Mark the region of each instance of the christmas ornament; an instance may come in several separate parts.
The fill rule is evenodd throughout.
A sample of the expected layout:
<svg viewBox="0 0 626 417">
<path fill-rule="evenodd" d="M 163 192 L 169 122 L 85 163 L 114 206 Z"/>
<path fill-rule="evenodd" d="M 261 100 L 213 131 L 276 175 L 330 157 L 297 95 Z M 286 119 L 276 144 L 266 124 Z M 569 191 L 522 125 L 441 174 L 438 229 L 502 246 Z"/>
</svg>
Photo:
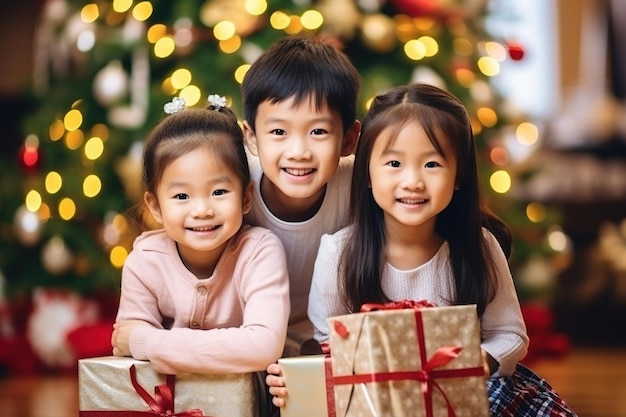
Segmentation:
<svg viewBox="0 0 626 417">
<path fill-rule="evenodd" d="M 123 99 L 127 95 L 129 82 L 127 73 L 122 66 L 121 62 L 117 60 L 112 60 L 95 75 L 93 85 L 93 93 L 98 103 L 107 108 Z"/>
<path fill-rule="evenodd" d="M 137 47 L 133 52 L 132 59 L 130 81 L 130 97 L 131 101 L 129 105 L 122 105 L 114 107 L 109 110 L 108 117 L 110 123 L 117 127 L 129 129 L 136 129 L 144 125 L 147 116 L 148 110 L 150 75 L 150 68 L 148 50 L 144 47 Z"/>
<path fill-rule="evenodd" d="M 72 253 L 66 245 L 62 237 L 58 236 L 54 236 L 42 247 L 41 258 L 42 263 L 48 272 L 54 275 L 60 275 L 68 271 L 72 266 L 74 261 L 74 257 Z"/>
<path fill-rule="evenodd" d="M 84 325 L 96 323 L 98 316 L 98 308 L 96 304 L 82 299 L 75 294 L 63 291 L 56 291 L 39 288 L 33 292 L 33 310 L 28 320 L 26 333 L 33 350 L 43 363 L 51 367 L 72 367 L 76 362 L 76 358 L 67 340 L 67 335 L 74 329 Z"/>
<path fill-rule="evenodd" d="M 516 42 L 512 41 L 508 41 L 506 44 L 507 49 L 510 57 L 515 61 L 519 61 L 523 59 L 525 52 L 525 51 L 522 45 Z"/>
<path fill-rule="evenodd" d="M 26 246 L 32 246 L 39 242 L 42 233 L 43 225 L 37 213 L 34 213 L 28 210 L 25 205 L 21 205 L 16 211 L 14 215 L 13 228 L 15 235 L 22 244 Z"/>
<path fill-rule="evenodd" d="M 362 15 L 352 0 L 322 0 L 316 5 L 316 9 L 324 15 L 324 24 L 323 28 L 324 32 L 332 33 L 344 39 L 350 39 L 354 38 L 357 29 L 362 20 Z"/>
<path fill-rule="evenodd" d="M 429 16 L 438 16 L 441 12 L 441 7 L 438 0 L 391 0 L 391 2 L 399 11 L 412 17 Z"/>
<path fill-rule="evenodd" d="M 120 158 L 115 165 L 115 170 L 122 181 L 126 195 L 130 200 L 135 201 L 142 199 L 143 195 L 142 174 L 142 163 L 143 141 L 137 141 L 131 145 L 126 155 Z"/>
</svg>

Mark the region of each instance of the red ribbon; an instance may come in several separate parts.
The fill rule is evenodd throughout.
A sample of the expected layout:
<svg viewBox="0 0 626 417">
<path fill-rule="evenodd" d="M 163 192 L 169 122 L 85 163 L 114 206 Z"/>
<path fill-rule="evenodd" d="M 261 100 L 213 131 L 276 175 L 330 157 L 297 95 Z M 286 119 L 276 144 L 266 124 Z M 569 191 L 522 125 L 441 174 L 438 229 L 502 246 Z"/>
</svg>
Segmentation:
<svg viewBox="0 0 626 417">
<path fill-rule="evenodd" d="M 383 304 L 364 304 L 361 309 L 362 312 L 381 310 L 406 309 L 413 309 L 415 316 L 417 340 L 423 370 L 413 371 L 402 371 L 336 376 L 329 378 L 327 369 L 327 394 L 330 380 L 332 385 L 330 390 L 334 390 L 334 385 L 351 385 L 359 383 L 380 382 L 407 380 L 413 380 L 422 382 L 422 389 L 427 417 L 433 417 L 432 393 L 435 388 L 445 400 L 449 417 L 456 417 L 453 408 L 447 396 L 436 380 L 442 378 L 481 376 L 485 375 L 483 367 L 441 370 L 437 369 L 457 357 L 462 347 L 446 346 L 437 349 L 431 358 L 427 359 L 425 349 L 425 340 L 421 309 L 435 306 L 427 301 L 400 300 L 402 301 Z M 334 417 L 335 411 L 334 391 L 332 399 L 327 395 L 329 402 L 329 416 Z M 346 328 L 346 337 L 349 332 Z M 332 411 L 330 406 L 332 400 Z"/>
<path fill-rule="evenodd" d="M 204 415 L 201 409 L 194 408 L 178 413 L 174 413 L 175 379 L 174 375 L 166 375 L 166 383 L 155 386 L 155 396 L 153 399 L 150 395 L 137 381 L 135 364 L 133 364 L 129 369 L 131 383 L 137 393 L 150 408 L 152 411 L 119 410 L 93 410 L 79 411 L 79 417 L 142 417 L 148 415 L 166 417 L 210 417 Z"/>
</svg>

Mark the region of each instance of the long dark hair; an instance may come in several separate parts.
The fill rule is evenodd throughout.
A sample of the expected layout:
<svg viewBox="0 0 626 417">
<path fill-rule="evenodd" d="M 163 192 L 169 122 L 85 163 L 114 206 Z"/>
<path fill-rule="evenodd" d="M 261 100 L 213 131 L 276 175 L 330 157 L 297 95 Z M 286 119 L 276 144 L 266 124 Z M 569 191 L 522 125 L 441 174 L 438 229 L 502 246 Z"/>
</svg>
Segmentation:
<svg viewBox="0 0 626 417">
<path fill-rule="evenodd" d="M 453 304 L 477 304 L 479 314 L 483 313 L 487 304 L 493 297 L 497 288 L 491 272 L 493 269 L 482 227 L 486 227 L 495 235 L 508 258 L 510 254 L 511 238 L 508 227 L 481 201 L 474 137 L 466 109 L 458 99 L 442 89 L 427 84 L 411 84 L 395 88 L 375 98 L 363 121 L 362 129 L 356 152 L 350 198 L 350 214 L 353 234 L 347 241 L 342 254 L 339 267 L 339 289 L 349 311 L 356 312 L 364 303 L 389 301 L 381 286 L 381 277 L 384 272 L 385 258 L 385 228 L 383 210 L 376 204 L 369 186 L 369 160 L 374 145 L 382 133 L 391 132 L 391 137 L 407 124 L 418 120 L 434 147 L 443 154 L 443 143 L 448 142 L 456 157 L 457 167 L 456 190 L 449 205 L 437 217 L 435 230 L 449 245 L 456 298 L 449 301 Z"/>
</svg>

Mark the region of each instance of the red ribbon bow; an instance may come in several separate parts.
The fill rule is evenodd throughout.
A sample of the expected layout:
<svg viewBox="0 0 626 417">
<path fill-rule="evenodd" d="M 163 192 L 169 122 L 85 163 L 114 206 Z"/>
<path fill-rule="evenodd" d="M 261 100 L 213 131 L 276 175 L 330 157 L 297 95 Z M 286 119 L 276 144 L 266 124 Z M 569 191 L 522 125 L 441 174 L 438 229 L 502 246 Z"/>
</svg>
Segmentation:
<svg viewBox="0 0 626 417">
<path fill-rule="evenodd" d="M 444 346 L 436 350 L 430 359 L 427 359 L 425 349 L 425 340 L 421 309 L 436 306 L 425 300 L 416 301 L 412 300 L 403 300 L 382 304 L 364 304 L 361 308 L 362 313 L 380 310 L 413 309 L 415 314 L 416 332 L 422 369 L 415 371 L 401 371 L 335 376 L 329 377 L 328 372 L 331 370 L 327 368 L 327 384 L 333 385 L 396 381 L 401 380 L 415 380 L 421 382 L 427 417 L 433 417 L 432 400 L 432 389 L 439 391 L 445 400 L 449 417 L 454 417 L 455 413 L 447 396 L 435 379 L 442 378 L 484 376 L 484 369 L 480 367 L 457 369 L 447 369 L 441 370 L 437 368 L 445 365 L 458 356 L 462 348 L 454 346 Z M 333 327 L 342 338 L 349 336 L 349 331 L 343 323 L 335 322 Z M 332 397 L 330 407 L 334 413 L 334 399 Z"/>
<path fill-rule="evenodd" d="M 150 408 L 151 411 L 121 410 L 95 410 L 79 411 L 79 417 L 112 417 L 116 416 L 123 417 L 144 417 L 147 415 L 165 417 L 211 417 L 204 415 L 201 409 L 194 408 L 178 413 L 174 413 L 174 393 L 175 377 L 172 375 L 166 375 L 166 383 L 155 386 L 155 398 L 151 397 L 149 393 L 138 383 L 136 375 L 136 368 L 133 363 L 129 369 L 131 383 L 137 393 Z"/>
</svg>

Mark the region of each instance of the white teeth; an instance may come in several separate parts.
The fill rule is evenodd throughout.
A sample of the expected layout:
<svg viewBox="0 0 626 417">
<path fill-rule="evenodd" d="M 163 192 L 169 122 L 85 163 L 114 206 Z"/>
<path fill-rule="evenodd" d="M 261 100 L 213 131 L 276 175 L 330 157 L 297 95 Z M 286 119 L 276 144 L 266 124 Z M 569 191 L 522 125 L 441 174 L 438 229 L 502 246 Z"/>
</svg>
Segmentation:
<svg viewBox="0 0 626 417">
<path fill-rule="evenodd" d="M 193 231 L 200 232 L 204 232 L 212 230 L 216 228 L 215 226 L 210 226 L 212 227 L 198 227 L 192 228 Z"/>
<path fill-rule="evenodd" d="M 312 171 L 313 173 L 313 169 L 300 169 L 286 168 L 284 169 L 288 174 L 296 176 L 302 176 L 310 174 Z"/>
<path fill-rule="evenodd" d="M 423 199 L 399 199 L 400 202 L 404 204 L 420 204 L 425 202 L 427 200 Z"/>
</svg>

